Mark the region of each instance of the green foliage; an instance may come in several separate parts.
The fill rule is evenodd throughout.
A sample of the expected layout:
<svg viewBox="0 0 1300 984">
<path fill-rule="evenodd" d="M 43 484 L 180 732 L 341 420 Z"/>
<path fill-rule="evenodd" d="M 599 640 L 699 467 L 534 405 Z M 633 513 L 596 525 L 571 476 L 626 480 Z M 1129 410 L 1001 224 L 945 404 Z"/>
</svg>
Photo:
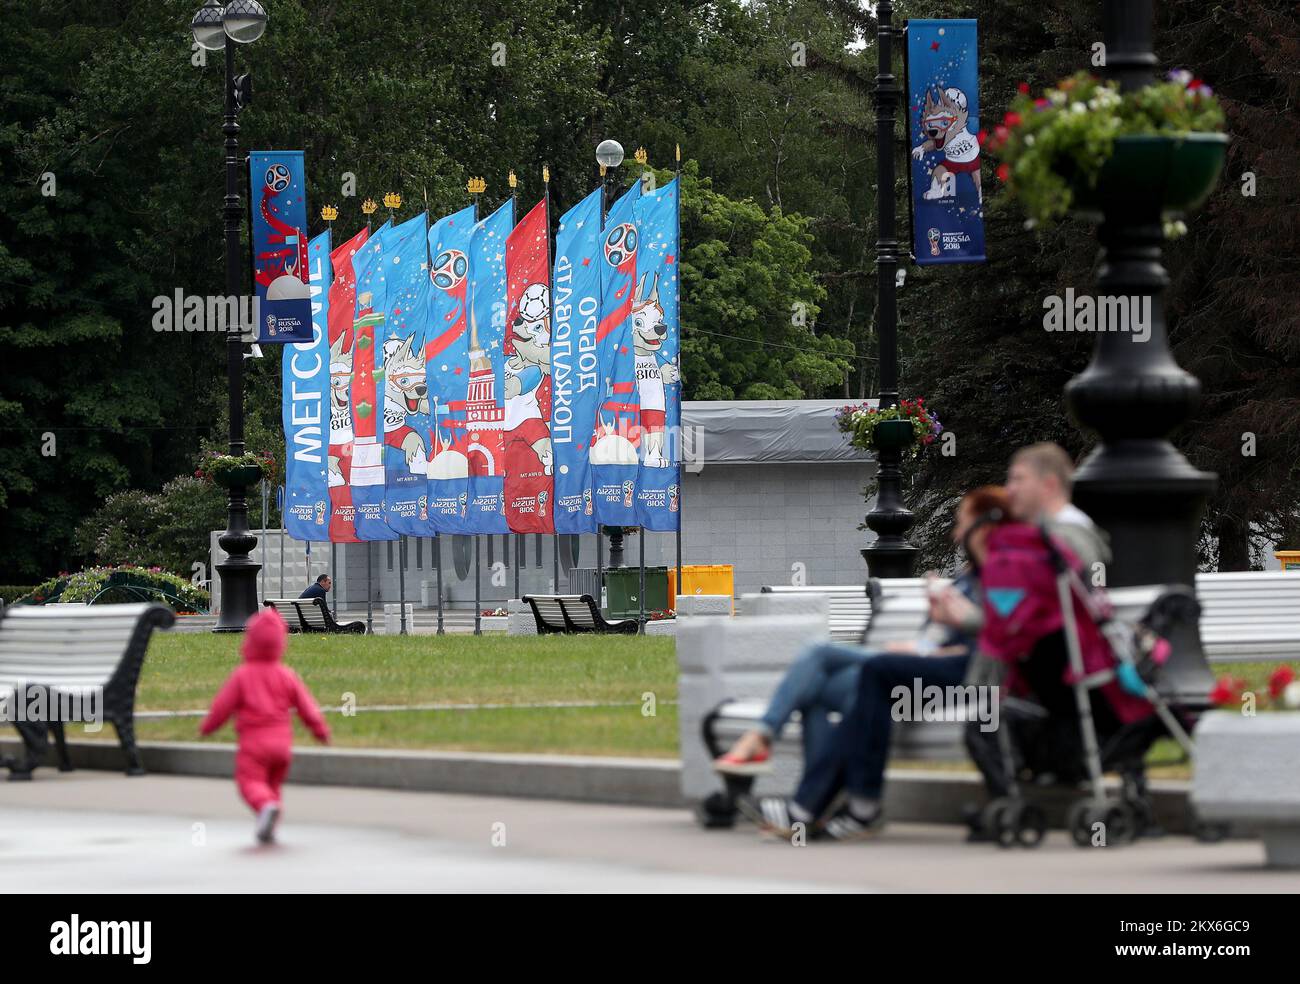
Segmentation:
<svg viewBox="0 0 1300 984">
<path fill-rule="evenodd" d="M 1188 76 L 1120 94 L 1118 84 L 1081 72 L 1060 81 L 1038 98 L 1031 97 L 1026 84 L 986 147 L 1004 161 L 997 171 L 1012 197 L 1019 199 L 1035 222 L 1047 222 L 1065 215 L 1073 203 L 1075 187 L 1095 187 L 1104 164 L 1112 155 L 1115 139 L 1120 136 L 1222 132 L 1225 117 L 1218 102 L 1203 85 Z"/>
<path fill-rule="evenodd" d="M 137 602 L 146 596 L 167 604 L 179 612 L 206 612 L 211 601 L 209 592 L 193 585 L 188 581 L 159 569 L 128 565 L 118 565 L 110 567 L 95 567 L 50 579 L 37 586 L 31 594 L 18 600 L 19 604 L 40 605 L 56 602 L 109 604 Z"/>
<path fill-rule="evenodd" d="M 159 495 L 130 490 L 110 496 L 103 506 L 78 526 L 75 545 L 80 552 L 105 565 L 131 564 L 146 567 L 157 567 L 188 578 L 194 563 L 208 556 L 210 530 L 224 528 L 226 505 L 223 491 L 211 483 L 192 476 L 181 476 L 166 483 Z"/>
</svg>

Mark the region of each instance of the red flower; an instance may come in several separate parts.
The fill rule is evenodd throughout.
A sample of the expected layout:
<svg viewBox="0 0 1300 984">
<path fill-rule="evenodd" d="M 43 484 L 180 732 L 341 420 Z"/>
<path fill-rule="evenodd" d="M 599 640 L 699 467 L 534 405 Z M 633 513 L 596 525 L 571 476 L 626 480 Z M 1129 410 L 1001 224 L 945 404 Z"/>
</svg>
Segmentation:
<svg viewBox="0 0 1300 984">
<path fill-rule="evenodd" d="M 1295 680 L 1296 675 L 1289 665 L 1283 665 L 1273 672 L 1269 679 L 1269 690 L 1272 697 L 1277 700 L 1289 684 Z"/>
<path fill-rule="evenodd" d="M 1034 101 L 1034 105 L 1036 109 L 1046 109 L 1050 107 L 1050 101 L 1046 98 L 1039 98 Z"/>
<path fill-rule="evenodd" d="M 986 142 L 987 138 L 987 131 L 984 129 L 980 129 L 977 134 L 977 139 L 978 143 L 982 146 Z"/>
<path fill-rule="evenodd" d="M 1020 82 L 1017 87 L 1018 91 L 1022 94 L 1028 94 L 1030 90 L 1030 85 L 1026 82 Z"/>
<path fill-rule="evenodd" d="M 1236 682 L 1229 675 L 1218 679 L 1214 687 L 1209 694 L 1209 698 L 1214 705 L 1224 707 L 1240 704 L 1240 690 L 1236 688 Z"/>
<path fill-rule="evenodd" d="M 1004 142 L 1008 139 L 1010 134 L 1008 129 L 1005 125 L 1000 125 L 994 130 L 995 138 L 999 143 L 999 144 Z"/>
<path fill-rule="evenodd" d="M 1022 121 L 1022 117 L 1018 113 L 1012 112 L 1008 112 L 1004 117 L 1004 124 L 1009 127 L 1013 128 L 1020 125 Z"/>
<path fill-rule="evenodd" d="M 1005 163 L 1001 163 L 996 170 L 996 175 L 999 180 L 1003 182 L 1007 181 L 1009 177 L 1009 166 Z"/>
</svg>

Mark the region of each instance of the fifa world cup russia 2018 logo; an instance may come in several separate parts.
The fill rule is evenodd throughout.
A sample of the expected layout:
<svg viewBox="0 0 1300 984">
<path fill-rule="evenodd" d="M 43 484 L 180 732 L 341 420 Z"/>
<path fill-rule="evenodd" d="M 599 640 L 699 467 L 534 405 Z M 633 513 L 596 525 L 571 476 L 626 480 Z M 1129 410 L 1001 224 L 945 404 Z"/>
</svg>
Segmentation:
<svg viewBox="0 0 1300 984">
<path fill-rule="evenodd" d="M 315 503 L 315 524 L 323 526 L 325 523 L 326 503 L 323 499 Z"/>
<path fill-rule="evenodd" d="M 927 234 L 930 247 L 931 255 L 938 256 L 941 251 L 941 231 L 936 228 L 930 228 Z"/>
<path fill-rule="evenodd" d="M 274 336 L 276 333 L 276 320 L 274 314 L 268 314 L 266 318 L 267 335 Z"/>
<path fill-rule="evenodd" d="M 427 504 L 427 496 L 418 496 L 418 502 L 419 518 L 422 522 L 428 519 Z"/>
<path fill-rule="evenodd" d="M 593 507 L 592 502 L 592 492 L 590 488 L 585 488 L 582 495 L 584 506 L 584 514 L 588 516 L 592 515 L 592 511 Z"/>
<path fill-rule="evenodd" d="M 545 507 L 549 497 L 547 491 L 543 490 L 537 494 L 538 510 L 538 514 L 541 518 L 545 516 Z"/>
<path fill-rule="evenodd" d="M 636 226 L 630 223 L 622 223 L 611 230 L 607 233 L 603 249 L 607 262 L 614 267 L 619 267 L 630 260 L 636 254 L 638 242 L 638 235 Z"/>
<path fill-rule="evenodd" d="M 668 501 L 670 512 L 677 512 L 679 499 L 679 485 L 673 484 L 667 488 L 668 496 Z"/>
<path fill-rule="evenodd" d="M 467 493 L 461 492 L 458 497 L 458 501 L 460 506 L 460 517 L 465 518 L 467 514 Z"/>
<path fill-rule="evenodd" d="M 622 483 L 623 497 L 623 504 L 625 508 L 631 508 L 633 504 L 633 496 L 635 485 L 633 481 L 629 480 Z"/>
</svg>

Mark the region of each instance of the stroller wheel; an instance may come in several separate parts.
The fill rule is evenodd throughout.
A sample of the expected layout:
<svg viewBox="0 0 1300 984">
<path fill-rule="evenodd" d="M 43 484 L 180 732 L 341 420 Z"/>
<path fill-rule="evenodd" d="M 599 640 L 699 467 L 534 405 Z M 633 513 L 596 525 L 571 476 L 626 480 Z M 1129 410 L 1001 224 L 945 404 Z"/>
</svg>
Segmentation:
<svg viewBox="0 0 1300 984">
<path fill-rule="evenodd" d="M 1043 840 L 1046 832 L 1047 822 L 1046 816 L 1042 809 L 1035 805 L 1026 803 L 1021 806 L 1017 820 L 1016 833 L 1016 840 L 1023 847 L 1030 848 L 1037 847 Z"/>
<path fill-rule="evenodd" d="M 1103 829 L 1107 831 L 1109 826 L 1106 822 L 1106 805 L 1097 803 L 1089 798 L 1075 801 L 1067 813 L 1067 827 L 1076 846 L 1083 847 L 1093 846 L 1094 827 L 1098 824 L 1103 824 Z"/>
<path fill-rule="evenodd" d="M 1132 809 L 1125 803 L 1121 802 L 1108 806 L 1105 811 L 1103 820 L 1108 844 L 1119 845 L 1130 843 L 1136 839 L 1137 833 L 1137 824 Z"/>
<path fill-rule="evenodd" d="M 1010 827 L 1007 814 L 1017 806 L 1017 801 L 1008 797 L 998 797 L 986 804 L 980 813 L 978 824 L 982 840 L 997 841 L 1001 847 L 1011 847 L 1014 843 L 1014 827 L 1009 836 L 1003 833 Z"/>
</svg>

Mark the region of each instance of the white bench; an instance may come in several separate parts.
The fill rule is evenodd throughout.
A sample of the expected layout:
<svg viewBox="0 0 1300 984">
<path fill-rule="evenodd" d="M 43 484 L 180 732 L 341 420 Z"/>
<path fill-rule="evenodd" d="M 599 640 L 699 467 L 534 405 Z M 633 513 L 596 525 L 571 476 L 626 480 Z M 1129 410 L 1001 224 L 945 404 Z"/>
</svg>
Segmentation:
<svg viewBox="0 0 1300 984">
<path fill-rule="evenodd" d="M 1202 607 L 1200 627 L 1204 650 L 1211 661 L 1232 661 L 1300 658 L 1300 573 L 1279 571 L 1263 572 L 1219 572 L 1198 574 L 1196 578 L 1197 595 Z"/>
<path fill-rule="evenodd" d="M 33 606 L 11 606 L 0 617 L 0 707 L 4 708 L 3 719 L 16 725 L 24 741 L 26 757 L 10 766 L 10 779 L 28 779 L 45 753 L 48 732 L 54 731 L 61 770 L 70 769 L 63 728 L 65 721 L 85 720 L 88 710 L 113 724 L 127 761 L 127 775 L 143 775 L 134 734 L 134 704 L 136 687 L 150 636 L 155 628 L 171 627 L 176 618 L 170 609 L 160 604 L 125 604 L 48 608 Z M 31 707 L 33 698 L 53 715 L 49 721 L 24 721 L 19 709 Z"/>
<path fill-rule="evenodd" d="M 808 596 L 817 595 L 826 597 L 829 609 L 828 624 L 831 638 L 837 641 L 857 642 L 861 640 L 871 614 L 871 600 L 863 586 L 798 586 L 772 585 L 762 587 L 761 592 L 765 594 L 779 594 Z"/>
</svg>

